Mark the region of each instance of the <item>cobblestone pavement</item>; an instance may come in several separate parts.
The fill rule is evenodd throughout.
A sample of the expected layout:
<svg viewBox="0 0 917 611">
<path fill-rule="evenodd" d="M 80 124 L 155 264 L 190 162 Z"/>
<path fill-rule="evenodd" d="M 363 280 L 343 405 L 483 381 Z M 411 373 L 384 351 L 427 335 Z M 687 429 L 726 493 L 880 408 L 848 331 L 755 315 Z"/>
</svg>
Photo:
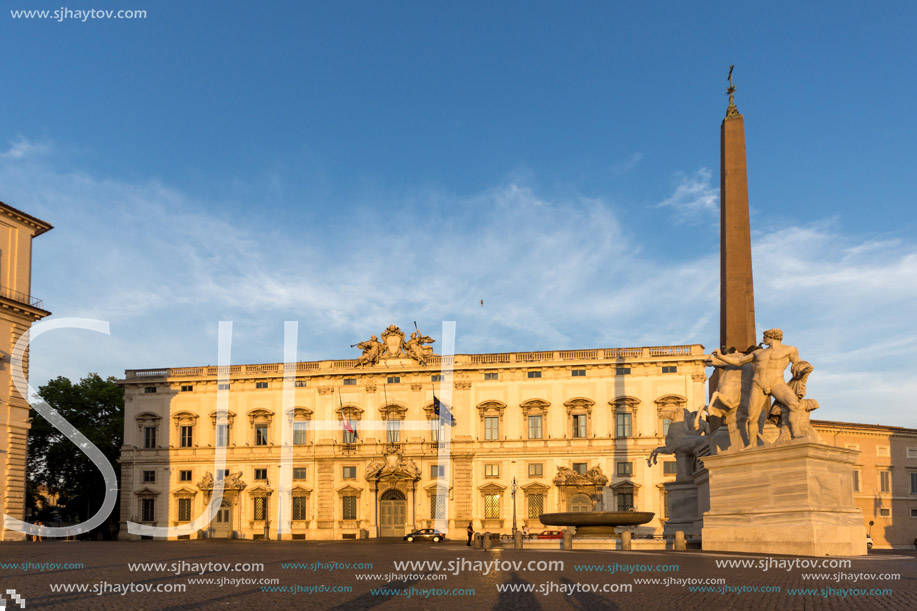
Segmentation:
<svg viewBox="0 0 917 611">
<path fill-rule="evenodd" d="M 806 567 L 788 566 L 788 562 L 838 560 L 700 552 L 509 550 L 477 551 L 458 543 L 414 543 L 375 541 L 303 542 L 220 541 L 66 542 L 50 541 L 39 543 L 0 543 L 0 594 L 6 598 L 7 609 L 19 609 L 8 590 L 14 590 L 26 602 L 26 609 L 256 609 L 289 608 L 354 610 L 361 609 L 619 609 L 623 610 L 798 609 L 917 609 L 917 552 L 904 550 L 874 551 L 864 558 L 851 558 L 849 566 Z M 396 562 L 442 562 L 439 568 L 429 566 L 396 566 Z M 163 563 L 167 565 L 132 569 L 128 563 Z M 135 590 L 145 588 L 153 591 L 122 593 L 125 583 Z M 230 569 L 204 565 L 208 563 L 230 564 Z M 66 563 L 81 563 L 83 568 L 66 568 Z"/>
</svg>

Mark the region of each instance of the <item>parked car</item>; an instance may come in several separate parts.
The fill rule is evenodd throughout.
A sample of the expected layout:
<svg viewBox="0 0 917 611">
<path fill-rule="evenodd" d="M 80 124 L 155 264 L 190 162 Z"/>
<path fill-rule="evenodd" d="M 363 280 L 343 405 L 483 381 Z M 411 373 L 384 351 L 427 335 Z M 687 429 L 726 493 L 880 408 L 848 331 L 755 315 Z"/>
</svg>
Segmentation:
<svg viewBox="0 0 917 611">
<path fill-rule="evenodd" d="M 872 549 L 873 545 L 873 540 L 871 536 L 872 535 L 867 534 L 866 543 L 867 541 L 867 548 L 868 550 Z"/>
<path fill-rule="evenodd" d="M 403 540 L 408 542 L 419 541 L 429 541 L 438 542 L 446 540 L 445 534 L 435 529 L 420 529 L 407 534 L 403 538 Z"/>
<path fill-rule="evenodd" d="M 555 530 L 547 530 L 540 533 L 534 534 L 533 533 L 532 538 L 537 539 L 563 539 L 563 532 Z"/>
</svg>

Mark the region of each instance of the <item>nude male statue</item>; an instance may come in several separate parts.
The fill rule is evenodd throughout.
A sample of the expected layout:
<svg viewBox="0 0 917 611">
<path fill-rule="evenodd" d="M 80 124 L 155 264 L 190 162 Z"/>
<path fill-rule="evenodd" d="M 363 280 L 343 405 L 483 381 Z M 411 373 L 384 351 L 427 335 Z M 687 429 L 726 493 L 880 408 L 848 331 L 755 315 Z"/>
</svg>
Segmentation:
<svg viewBox="0 0 917 611">
<path fill-rule="evenodd" d="M 768 348 L 760 348 L 748 354 L 724 354 L 715 349 L 712 354 L 719 359 L 731 365 L 739 366 L 752 362 L 754 369 L 754 376 L 747 398 L 747 421 L 746 426 L 748 447 L 758 444 L 763 417 L 769 413 L 769 399 L 773 398 L 787 407 L 789 411 L 788 424 L 792 437 L 800 437 L 800 404 L 796 393 L 785 381 L 784 373 L 788 364 L 792 364 L 794 373 L 800 362 L 797 348 L 782 344 L 783 332 L 779 329 L 771 329 L 764 332 L 762 341 Z"/>
</svg>

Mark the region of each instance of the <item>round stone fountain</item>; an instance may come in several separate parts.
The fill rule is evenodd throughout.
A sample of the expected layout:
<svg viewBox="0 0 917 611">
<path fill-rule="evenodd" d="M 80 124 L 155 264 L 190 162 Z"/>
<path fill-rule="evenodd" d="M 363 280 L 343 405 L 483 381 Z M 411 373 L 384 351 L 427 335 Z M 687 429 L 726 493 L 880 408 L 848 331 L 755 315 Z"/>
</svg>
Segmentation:
<svg viewBox="0 0 917 611">
<path fill-rule="evenodd" d="M 615 528 L 622 526 L 635 526 L 647 523 L 652 520 L 655 514 L 651 512 L 622 511 L 618 512 L 602 511 L 595 512 L 566 512 L 541 514 L 539 518 L 543 524 L 553 526 L 576 527 L 576 537 L 584 537 L 617 538 L 621 535 L 615 534 Z"/>
</svg>

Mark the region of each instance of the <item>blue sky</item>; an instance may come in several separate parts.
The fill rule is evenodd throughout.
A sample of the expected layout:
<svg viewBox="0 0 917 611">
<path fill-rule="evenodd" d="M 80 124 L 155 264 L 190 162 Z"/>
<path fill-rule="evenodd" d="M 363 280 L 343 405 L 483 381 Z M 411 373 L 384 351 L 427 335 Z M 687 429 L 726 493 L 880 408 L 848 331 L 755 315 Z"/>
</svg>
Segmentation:
<svg viewBox="0 0 917 611">
<path fill-rule="evenodd" d="M 67 9 L 143 9 L 146 19 L 39 20 L 1 15 L 4 95 L 0 99 L 0 199 L 56 226 L 34 243 L 33 291 L 57 317 L 77 316 L 111 321 L 110 338 L 69 330 L 35 340 L 31 383 L 92 372 L 120 376 L 126 368 L 215 364 L 217 321 L 234 320 L 233 362 L 280 362 L 284 320 L 298 320 L 300 359 L 354 358 L 350 345 L 394 323 L 439 337 L 441 320 L 456 320 L 458 353 L 718 342 L 718 239 L 719 125 L 726 109 L 726 72 L 736 63 L 737 105 L 746 118 L 758 330 L 778 326 L 814 367 L 808 394 L 821 402 L 818 418 L 915 426 L 917 335 L 917 224 L 914 212 L 917 84 L 913 32 L 917 10 L 912 3 L 885 3 L 881 12 L 862 3 L 394 3 L 93 2 Z M 6 9 L 59 9 L 63 3 L 11 0 Z"/>
</svg>

